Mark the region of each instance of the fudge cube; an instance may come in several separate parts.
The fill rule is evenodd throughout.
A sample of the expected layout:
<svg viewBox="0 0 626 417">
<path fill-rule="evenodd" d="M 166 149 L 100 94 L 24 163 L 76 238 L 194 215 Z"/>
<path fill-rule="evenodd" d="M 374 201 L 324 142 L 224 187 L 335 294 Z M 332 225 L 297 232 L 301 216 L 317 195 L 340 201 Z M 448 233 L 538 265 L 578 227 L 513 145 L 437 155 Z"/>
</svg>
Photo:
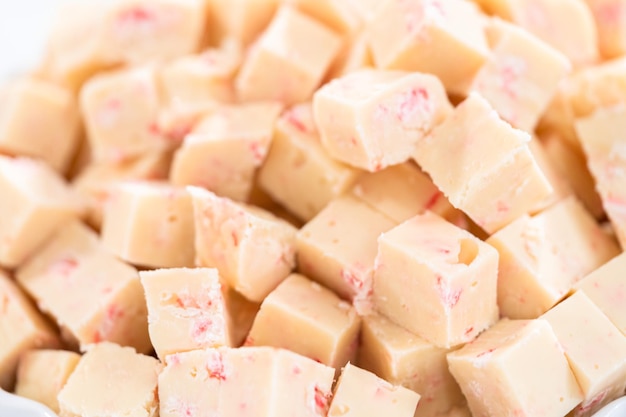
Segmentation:
<svg viewBox="0 0 626 417">
<path fill-rule="evenodd" d="M 201 413 L 224 416 L 245 415 L 263 417 L 284 417 L 296 415 L 304 417 L 326 416 L 334 375 L 334 369 L 289 351 L 267 347 L 245 347 L 237 349 L 222 348 L 191 351 L 168 356 L 167 365 L 159 376 L 160 417 L 176 417 Z M 266 389 L 259 389 L 260 384 L 265 384 Z"/>
<path fill-rule="evenodd" d="M 420 394 L 421 398 L 414 417 L 442 416 L 456 408 L 460 408 L 464 402 L 464 398 L 457 383 L 449 372 L 446 356 L 449 350 L 438 347 L 411 333 L 378 314 L 373 314 L 363 318 L 360 340 L 361 340 L 357 365 L 377 375 L 395 385 L 401 385 Z"/>
<path fill-rule="evenodd" d="M 174 268 L 139 272 L 144 289 L 148 311 L 149 332 L 151 341 L 159 358 L 163 360 L 170 354 L 202 348 L 225 346 L 238 346 L 244 341 L 238 329 L 245 326 L 244 333 L 249 329 L 257 309 L 250 303 L 237 302 L 233 293 L 220 283 L 218 270 L 209 268 Z"/>
<path fill-rule="evenodd" d="M 358 313 L 364 315 L 371 311 L 372 279 L 377 248 L 377 239 L 380 234 L 393 228 L 397 223 L 348 194 L 334 200 L 329 204 L 314 218 L 299 230 L 297 237 L 297 251 L 299 271 L 337 293 L 342 298 L 353 301 Z"/>
<path fill-rule="evenodd" d="M 595 21 L 598 34 L 599 50 L 602 57 L 607 59 L 616 58 L 626 54 L 626 3 L 622 0 L 585 0 L 591 11 Z"/>
<path fill-rule="evenodd" d="M 14 384 L 20 358 L 27 350 L 35 348 L 57 347 L 59 344 L 58 339 L 52 327 L 41 315 L 22 291 L 7 275 L 0 271 L 0 338 L 1 342 L 0 347 L 0 389 L 11 390 Z"/>
<path fill-rule="evenodd" d="M 437 346 L 447 348 L 471 341 L 482 331 L 498 320 L 497 293 L 498 252 L 468 232 L 459 228 L 429 211 L 410 219 L 380 236 L 378 240 L 378 252 L 373 282 L 374 308 L 393 322 L 422 337 Z"/>
<path fill-rule="evenodd" d="M 479 93 L 489 102 L 502 118 L 518 128 L 527 131 L 532 131 L 555 93 L 559 82 L 568 74 L 571 66 L 567 58 L 559 52 L 524 30 L 497 18 L 489 19 L 487 35 L 492 48 L 492 54 L 473 80 L 470 90 Z"/>
<path fill-rule="evenodd" d="M 368 69 L 364 69 L 332 81 L 321 88 L 314 95 L 313 107 L 315 120 L 319 130 L 322 144 L 332 157 L 348 164 L 373 172 L 407 161 L 415 150 L 415 146 L 434 127 L 443 121 L 451 111 L 451 107 L 442 84 L 436 77 L 426 74 Z"/>
<path fill-rule="evenodd" d="M 263 346 L 270 346 L 287 349 L 335 368 L 340 368 L 355 357 L 361 321 L 352 307 L 331 291 L 299 274 L 293 274 L 288 277 L 271 293 L 264 300 L 252 326 L 246 345 Z M 280 333 L 275 330 L 282 327 Z"/>
<path fill-rule="evenodd" d="M 94 346 L 86 352 L 80 360 L 77 366 L 58 396 L 61 417 L 94 417 L 106 415 L 113 416 L 131 416 L 154 417 L 158 415 L 157 379 L 162 367 L 157 359 L 137 353 L 132 348 L 119 346 L 113 343 L 103 342 Z"/>
<path fill-rule="evenodd" d="M 67 222 L 81 216 L 84 210 L 81 201 L 60 176 L 44 163 L 26 158 L 11 158 L 0 155 L 0 192 L 2 199 L 0 206 L 0 266 L 11 268 L 18 267 L 29 257 L 52 235 Z"/>
<path fill-rule="evenodd" d="M 260 302 L 291 272 L 295 265 L 295 251 L 296 229 L 291 225 L 260 208 L 239 204 L 229 199 L 219 197 L 209 191 L 196 187 L 188 187 L 194 205 L 196 265 L 217 268 L 221 277 L 226 283 L 251 301 Z"/>
<path fill-rule="evenodd" d="M 372 373 L 348 363 L 343 369 L 338 381 L 330 407 L 328 417 L 349 416 L 359 417 L 370 416 L 391 415 L 399 417 L 412 417 L 420 399 L 419 394 L 401 386 L 394 386 L 388 382 Z"/>
<path fill-rule="evenodd" d="M 502 315 L 513 319 L 530 319 L 538 317 L 556 304 L 567 295 L 575 283 L 619 253 L 618 247 L 610 237 L 605 234 L 581 204 L 573 196 L 532 217 L 523 216 L 489 238 L 487 242 L 498 250 L 500 255 L 498 277 L 498 304 Z"/>
<path fill-rule="evenodd" d="M 466 398 L 472 414 L 478 416 L 526 415 L 533 416 L 564 416 L 583 400 L 583 396 L 555 335 L 547 322 L 543 320 L 505 320 L 499 322 L 479 336 L 474 342 L 466 345 L 461 349 L 448 354 L 448 359 L 450 371 L 459 383 L 462 391 Z"/>
<path fill-rule="evenodd" d="M 344 43 L 343 47 L 334 63 L 333 63 L 325 80 L 330 80 L 344 76 L 352 72 L 366 68 L 373 68 L 374 66 L 366 30 L 361 30 L 350 35 Z"/>
<path fill-rule="evenodd" d="M 0 95 L 0 133 L 0 152 L 8 154 L 25 156 L 42 159 L 58 172 L 65 173 L 77 148 L 79 136 L 79 116 L 77 104 L 71 92 L 64 88 L 51 83 L 30 78 L 25 78 L 10 84 Z"/>
<path fill-rule="evenodd" d="M 335 0 L 287 0 L 286 3 L 294 6 L 299 10 L 316 19 L 326 26 L 339 33 L 344 33 L 348 34 L 358 29 L 361 25 L 361 17 L 355 12 L 355 8 L 349 1 Z"/>
<path fill-rule="evenodd" d="M 136 182 L 125 182 L 117 185 L 105 209 L 102 228 L 102 242 L 104 247 L 122 259 L 130 263 L 146 267 L 180 267 L 193 266 L 195 257 L 194 244 L 194 218 L 191 198 L 184 188 L 175 187 L 164 183 Z"/>
<path fill-rule="evenodd" d="M 553 190 L 553 193 L 533 207 L 529 212 L 532 216 L 548 208 L 566 198 L 574 195 L 573 188 L 570 183 L 569 178 L 563 175 L 559 168 L 550 158 L 543 144 L 538 138 L 534 137 L 529 143 L 529 148 L 537 163 Z"/>
<path fill-rule="evenodd" d="M 513 128 L 499 117 L 486 100 L 476 93 L 472 94 L 458 106 L 450 117 L 440 125 L 425 139 L 419 143 L 414 156 L 419 165 L 430 175 L 433 181 L 448 198 L 453 206 L 464 211 L 475 223 L 491 234 L 530 210 L 533 206 L 551 194 L 552 188 L 539 168 L 528 147 L 530 137 L 527 133 Z"/>
<path fill-rule="evenodd" d="M 215 42 L 231 37 L 239 41 L 245 46 L 251 44 L 271 21 L 281 1 L 279 0 L 207 0 L 210 15 L 207 27 L 211 38 Z"/>
<path fill-rule="evenodd" d="M 470 2 L 451 0 L 392 0 L 375 9 L 375 15 L 369 22 L 367 27 L 373 57 L 377 67 L 381 68 L 423 72 L 437 75 L 449 93 L 464 95 L 473 77 L 486 60 L 489 50 L 483 27 L 482 17 L 476 6 Z"/>
<path fill-rule="evenodd" d="M 186 137 L 182 147 L 176 151 L 170 174 L 172 184 L 201 186 L 214 192 L 219 195 L 239 201 L 246 201 L 250 194 L 257 168 L 263 164 L 273 137 L 274 125 L 282 106 L 276 102 L 260 102 L 219 108 L 200 122 Z"/>
<path fill-rule="evenodd" d="M 72 345 L 77 344 L 84 350 L 91 344 L 106 340 L 134 347 L 141 352 L 149 352 L 152 348 L 148 335 L 147 312 L 143 292 L 137 272 L 134 268 L 118 260 L 104 250 L 99 244 L 97 235 L 85 226 L 74 221 L 56 233 L 41 250 L 17 271 L 16 276 L 17 280 L 37 303 L 40 309 L 52 316 L 61 329 L 64 339 Z"/>
<path fill-rule="evenodd" d="M 59 413 L 59 407 L 57 396 L 74 370 L 80 359 L 80 355 L 74 352 L 59 350 L 43 350 L 33 350 L 25 353 L 20 359 L 15 390 L 16 394 L 42 403 L 55 412 Z"/>
<path fill-rule="evenodd" d="M 590 416 L 609 402 L 623 395 L 626 385 L 626 338 L 602 312 L 584 293 L 579 291 L 540 317 L 549 323 L 563 349 L 584 396 L 583 402 L 573 411 L 576 416 Z"/>
<path fill-rule="evenodd" d="M 115 162 L 140 156 L 149 152 L 167 150 L 171 144 L 158 128 L 157 121 L 161 100 L 158 89 L 156 70 L 152 67 L 138 67 L 99 74 L 88 81 L 82 89 L 80 95 L 80 104 L 94 160 Z"/>
<path fill-rule="evenodd" d="M 285 112 L 278 120 L 275 126 L 275 133 L 266 159 L 259 171 L 258 180 L 260 188 L 302 221 L 309 221 L 317 214 L 332 200 L 345 192 L 354 182 L 361 172 L 335 160 L 326 153 L 320 141 L 313 117 L 312 106 L 308 104 L 301 104 L 293 107 Z"/>
<path fill-rule="evenodd" d="M 626 267 L 626 254 L 622 253 L 596 269 L 575 285 L 574 289 L 584 292 L 619 329 L 626 336 L 626 315 L 623 311 L 624 302 L 626 301 L 626 277 L 623 273 Z"/>
<path fill-rule="evenodd" d="M 284 4 L 276 13 L 271 23 L 250 50 L 235 81 L 235 85 L 238 96 L 242 101 L 267 100 L 277 100 L 289 105 L 305 101 L 310 98 L 341 48 L 341 39 L 337 34 L 316 21 L 292 7 Z"/>
</svg>

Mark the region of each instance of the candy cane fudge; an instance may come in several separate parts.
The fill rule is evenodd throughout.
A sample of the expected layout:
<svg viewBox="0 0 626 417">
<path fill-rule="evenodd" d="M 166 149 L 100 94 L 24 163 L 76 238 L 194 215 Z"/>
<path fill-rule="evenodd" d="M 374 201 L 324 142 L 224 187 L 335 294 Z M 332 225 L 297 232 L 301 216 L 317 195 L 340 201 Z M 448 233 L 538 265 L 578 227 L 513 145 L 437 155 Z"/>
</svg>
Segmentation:
<svg viewBox="0 0 626 417">
<path fill-rule="evenodd" d="M 16 279 L 36 302 L 39 308 L 51 316 L 58 324 L 66 342 L 71 345 L 77 345 L 84 351 L 89 345 L 106 340 L 133 347 L 142 352 L 149 352 L 152 348 L 148 335 L 147 312 L 143 292 L 137 272 L 134 268 L 118 260 L 102 248 L 95 233 L 77 221 L 59 230 L 38 253 L 17 271 Z"/>
<path fill-rule="evenodd" d="M 172 165 L 170 176 L 171 182 L 178 185 L 192 185 L 201 186 L 214 192 L 218 195 L 245 202 L 249 197 L 257 168 L 263 164 L 274 134 L 274 126 L 283 106 L 277 102 L 259 102 L 225 107 L 220 107 L 201 121 L 186 137 L 182 147 L 177 150 Z"/>
<path fill-rule="evenodd" d="M 105 248 L 122 259 L 134 265 L 157 268 L 172 267 L 189 267 L 194 265 L 195 254 L 194 245 L 194 218 L 191 197 L 183 187 L 176 187 L 166 183 L 146 182 L 125 182 L 115 187 L 105 209 L 102 228 L 102 243 Z"/>
<path fill-rule="evenodd" d="M 160 401 L 160 417 L 176 417 L 188 415 L 206 415 L 280 417 L 296 415 L 304 417 L 326 416 L 334 375 L 334 369 L 292 352 L 286 350 L 267 347 L 245 347 L 237 349 L 222 348 L 191 351 L 172 355 L 167 358 L 167 365 L 159 376 L 158 393 Z M 259 384 L 266 384 L 262 390 Z"/>
<path fill-rule="evenodd" d="M 255 319 L 245 345 L 258 346 L 270 346 L 286 349 L 338 369 L 355 358 L 360 326 L 360 319 L 351 305 L 329 290 L 299 274 L 293 274 L 288 277 L 271 293 L 265 298 Z M 280 333 L 275 330 L 282 327 Z"/>
<path fill-rule="evenodd" d="M 279 219 L 263 209 L 236 203 L 229 199 L 219 197 L 209 191 L 196 187 L 187 187 L 194 205 L 196 265 L 217 268 L 222 279 L 230 286 L 252 301 L 260 302 L 281 282 L 286 278 L 295 266 L 295 251 L 296 229 L 285 221 Z"/>
<path fill-rule="evenodd" d="M 281 1 L 279 0 L 206 0 L 209 15 L 207 25 L 210 41 L 218 43 L 228 37 L 231 37 L 241 42 L 244 46 L 253 43 L 271 21 Z"/>
<path fill-rule="evenodd" d="M 340 77 L 364 68 L 373 68 L 374 65 L 366 31 L 362 30 L 352 34 L 344 41 L 344 45 L 337 58 L 331 67 L 326 78 L 327 81 Z"/>
<path fill-rule="evenodd" d="M 333 0 L 287 0 L 286 3 L 294 6 L 304 13 L 309 15 L 322 23 L 326 26 L 339 33 L 344 33 L 348 34 L 357 30 L 361 25 L 361 19 L 358 13 L 355 13 L 354 7 L 349 1 Z"/>
<path fill-rule="evenodd" d="M 451 111 L 451 107 L 442 84 L 436 77 L 426 74 L 365 69 L 332 81 L 319 89 L 314 95 L 313 106 L 315 121 L 318 127 L 322 143 L 329 154 L 334 158 L 353 166 L 372 172 L 407 161 L 414 151 L 417 143 L 437 125 L 445 120 Z"/>
<path fill-rule="evenodd" d="M 309 221 L 323 209 L 328 203 L 348 190 L 360 174 L 359 170 L 335 160 L 328 155 L 322 146 L 314 119 L 311 104 L 305 103 L 293 107 L 284 112 L 276 122 L 274 134 L 269 152 L 258 174 L 258 182 L 261 189 L 301 220 Z"/>
<path fill-rule="evenodd" d="M 553 162 L 546 151 L 545 146 L 537 137 L 533 137 L 529 144 L 529 148 L 538 166 L 545 176 L 553 190 L 553 193 L 543 200 L 535 205 L 529 212 L 532 216 L 542 211 L 568 197 L 574 195 L 574 190 L 567 177 L 563 175 L 559 168 Z"/>
<path fill-rule="evenodd" d="M 61 176 L 43 162 L 22 157 L 11 158 L 0 155 L 0 192 L 2 196 L 0 207 L 0 267 L 15 268 L 24 263 L 28 257 L 32 256 L 41 245 L 66 223 L 83 215 L 84 205 L 80 198 L 71 189 Z"/>
<path fill-rule="evenodd" d="M 2 341 L 0 345 L 0 389 L 11 390 L 14 385 L 17 368 L 21 356 L 30 349 L 41 348 L 54 348 L 59 346 L 59 340 L 53 328 L 11 278 L 0 271 L 0 337 Z"/>
<path fill-rule="evenodd" d="M 498 252 L 468 232 L 459 228 L 429 211 L 412 218 L 378 237 L 378 249 L 373 280 L 373 297 L 375 309 L 395 323 L 420 336 L 439 347 L 448 348 L 469 342 L 498 320 L 497 285 Z"/>
<path fill-rule="evenodd" d="M 602 312 L 584 293 L 579 291 L 540 317 L 549 323 L 563 349 L 584 396 L 584 400 L 574 411 L 575 416 L 590 416 L 609 402 L 623 395 L 626 385 L 626 338 Z"/>
<path fill-rule="evenodd" d="M 536 417 L 545 416 L 564 416 L 582 401 L 583 396 L 555 335 L 548 323 L 543 320 L 510 320 L 504 319 L 480 335 L 477 339 L 458 350 L 448 354 L 450 372 L 457 379 L 473 416 L 531 415 Z"/>
<path fill-rule="evenodd" d="M 623 0 L 585 0 L 594 17 L 598 34 L 599 50 L 603 58 L 609 59 L 619 57 L 626 54 L 626 12 L 626 5 Z"/>
<path fill-rule="evenodd" d="M 348 363 L 343 369 L 338 381 L 328 413 L 329 417 L 349 416 L 361 417 L 370 416 L 391 415 L 399 417 L 412 417 L 420 399 L 419 394 L 401 386 L 395 386 L 371 373 L 352 364 Z"/>
<path fill-rule="evenodd" d="M 60 413 L 57 397 L 80 360 L 81 356 L 75 352 L 59 350 L 38 349 L 29 351 L 23 354 L 20 360 L 18 370 L 15 391 L 16 394 L 42 403 L 55 412 Z"/>
<path fill-rule="evenodd" d="M 93 346 L 84 354 L 70 377 L 58 396 L 60 410 L 59 417 L 95 417 L 105 415 L 114 417 L 123 416 L 154 417 L 158 416 L 157 379 L 161 369 L 161 365 L 157 359 L 137 353 L 131 347 L 122 347 L 113 343 L 105 342 Z"/>
<path fill-rule="evenodd" d="M 499 117 L 486 100 L 473 92 L 467 99 L 457 106 L 453 114 L 433 130 L 431 134 L 419 143 L 413 157 L 455 207 L 462 210 L 478 225 L 491 234 L 530 210 L 534 205 L 550 195 L 553 191 L 528 148 L 529 134 L 513 128 Z M 442 159 L 448 163 L 442 164 Z"/>
</svg>

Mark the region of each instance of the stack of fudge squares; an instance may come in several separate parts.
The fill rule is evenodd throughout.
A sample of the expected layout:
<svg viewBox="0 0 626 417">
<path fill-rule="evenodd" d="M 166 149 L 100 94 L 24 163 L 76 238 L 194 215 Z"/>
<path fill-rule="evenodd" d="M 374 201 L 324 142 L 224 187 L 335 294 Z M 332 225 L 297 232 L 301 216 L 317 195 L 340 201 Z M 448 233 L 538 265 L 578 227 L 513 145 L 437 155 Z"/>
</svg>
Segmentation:
<svg viewBox="0 0 626 417">
<path fill-rule="evenodd" d="M 43 403 L 62 417 L 370 417 L 588 417 L 626 392 L 626 131 L 626 0 L 114 0 L 95 4 L 76 2 L 60 10 L 39 67 L 0 86 L 0 388 Z"/>
</svg>

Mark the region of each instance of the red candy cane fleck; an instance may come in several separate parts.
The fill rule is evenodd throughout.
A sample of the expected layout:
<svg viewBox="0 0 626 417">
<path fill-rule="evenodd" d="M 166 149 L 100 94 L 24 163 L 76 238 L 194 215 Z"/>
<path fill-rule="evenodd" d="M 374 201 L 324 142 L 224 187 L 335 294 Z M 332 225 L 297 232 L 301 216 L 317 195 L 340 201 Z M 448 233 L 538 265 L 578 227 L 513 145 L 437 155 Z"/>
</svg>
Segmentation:
<svg viewBox="0 0 626 417">
<path fill-rule="evenodd" d="M 495 348 L 491 348 L 478 354 L 477 357 L 478 358 L 482 357 L 486 355 L 490 354 L 496 350 Z"/>
<path fill-rule="evenodd" d="M 61 275 L 63 277 L 67 277 L 76 269 L 79 264 L 77 260 L 72 257 L 68 256 L 57 261 L 50 266 L 49 271 L 50 273 L 55 274 Z"/>
<path fill-rule="evenodd" d="M 308 131 L 307 126 L 299 119 L 295 113 L 296 112 L 292 110 L 285 113 L 285 120 L 299 131 L 303 133 L 309 132 Z"/>
<path fill-rule="evenodd" d="M 134 7 L 121 11 L 119 14 L 117 20 L 120 25 L 127 26 L 131 26 L 144 25 L 152 22 L 157 18 L 154 12 L 144 7 Z"/>
<path fill-rule="evenodd" d="M 262 162 L 265 156 L 265 153 L 262 146 L 261 146 L 259 142 L 255 141 L 254 141 L 250 143 L 249 148 L 251 152 L 256 163 L 258 163 Z"/>
<path fill-rule="evenodd" d="M 209 378 L 216 379 L 220 381 L 224 381 L 227 379 L 226 372 L 222 355 L 220 352 L 213 352 L 206 365 L 206 368 Z"/>
<path fill-rule="evenodd" d="M 439 191 L 436 191 L 429 199 L 426 203 L 424 207 L 426 210 L 430 210 L 437 204 L 443 194 Z"/>
<path fill-rule="evenodd" d="M 431 104 L 428 91 L 424 88 L 414 88 L 402 96 L 398 110 L 398 118 L 403 122 L 408 120 L 415 112 L 424 113 L 432 113 L 432 102 Z"/>
<path fill-rule="evenodd" d="M 462 293 L 462 290 L 451 290 L 448 285 L 444 284 L 442 276 L 437 276 L 436 289 L 438 293 L 440 298 L 446 307 L 453 308 L 458 302 Z"/>
<path fill-rule="evenodd" d="M 315 411 L 319 414 L 325 416 L 328 409 L 329 401 L 329 394 L 324 391 L 315 384 L 314 391 L 314 395 Z"/>
</svg>

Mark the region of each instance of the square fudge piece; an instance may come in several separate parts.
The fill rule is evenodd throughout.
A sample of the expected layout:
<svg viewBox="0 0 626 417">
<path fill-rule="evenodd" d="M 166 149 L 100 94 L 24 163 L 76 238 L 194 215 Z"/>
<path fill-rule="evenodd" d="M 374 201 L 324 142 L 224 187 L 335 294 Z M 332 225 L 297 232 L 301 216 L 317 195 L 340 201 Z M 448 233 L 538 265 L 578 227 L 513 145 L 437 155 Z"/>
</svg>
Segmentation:
<svg viewBox="0 0 626 417">
<path fill-rule="evenodd" d="M 450 350 L 437 347 L 423 339 L 411 333 L 378 314 L 372 314 L 363 318 L 360 340 L 361 340 L 357 365 L 396 385 L 401 385 L 420 394 L 421 398 L 414 417 L 421 417 L 440 416 L 463 404 L 465 400 L 456 381 L 449 372 L 446 355 Z"/>
<path fill-rule="evenodd" d="M 159 377 L 160 417 L 176 417 L 188 415 L 197 415 L 201 412 L 211 415 L 229 416 L 240 415 L 260 417 L 286 417 L 296 415 L 304 417 L 326 417 L 335 370 L 305 357 L 289 351 L 267 347 L 244 347 L 236 349 L 225 348 L 198 350 L 171 355 L 167 360 L 167 365 Z M 266 389 L 258 389 L 261 383 Z"/>
<path fill-rule="evenodd" d="M 419 143 L 415 155 L 415 160 L 431 177 L 433 181 L 449 199 L 453 206 L 465 212 L 468 216 L 488 233 L 492 233 L 529 211 L 533 206 L 552 194 L 552 188 L 541 171 L 528 147 L 530 137 L 527 133 L 513 128 L 499 117 L 484 98 L 474 92 L 455 109 L 454 113 L 425 139 Z"/>
<path fill-rule="evenodd" d="M 130 263 L 146 267 L 180 267 L 193 266 L 195 257 L 194 244 L 194 224 L 193 207 L 190 195 L 181 187 L 175 187 L 165 183 L 141 182 L 124 182 L 116 186 L 105 208 L 102 229 L 102 243 L 104 247 L 122 259 Z"/>
<path fill-rule="evenodd" d="M 30 349 L 36 348 L 57 347 L 59 343 L 56 333 L 50 325 L 40 314 L 23 292 L 10 278 L 0 271 L 0 338 L 1 342 L 0 347 L 0 389 L 12 390 L 20 356 Z"/>
<path fill-rule="evenodd" d="M 361 321 L 351 305 L 341 299 L 331 291 L 299 274 L 293 274 L 288 277 L 271 293 L 264 300 L 252 326 L 246 345 L 263 346 L 270 346 L 287 349 L 335 368 L 340 368 L 355 357 Z M 277 332 L 278 327 L 283 330 Z"/>
<path fill-rule="evenodd" d="M 349 1 L 337 0 L 287 0 L 286 3 L 294 6 L 304 13 L 309 15 L 322 23 L 326 26 L 339 33 L 349 34 L 357 30 L 361 26 L 362 22 L 361 16 L 357 13 L 356 9 Z"/>
<path fill-rule="evenodd" d="M 626 275 L 622 272 L 626 270 L 626 253 L 622 253 L 609 261 L 592 272 L 574 286 L 575 290 L 584 292 L 600 309 L 620 330 L 626 336 L 626 314 L 624 314 L 624 303 L 626 299 Z"/>
<path fill-rule="evenodd" d="M 61 329 L 64 340 L 73 345 L 77 343 L 83 351 L 88 345 L 106 340 L 133 347 L 142 352 L 149 352 L 152 348 L 148 335 L 147 312 L 143 292 L 137 272 L 134 268 L 118 260 L 100 247 L 97 235 L 81 223 L 75 222 L 68 225 L 55 234 L 37 254 L 18 270 L 16 276 L 17 280 L 36 301 L 40 309 L 53 317 Z"/>
<path fill-rule="evenodd" d="M 207 22 L 207 29 L 209 33 L 209 38 L 215 43 L 222 41 L 227 38 L 232 38 L 242 43 L 243 47 L 252 44 L 271 21 L 281 1 L 277 0 L 206 0 L 209 13 L 209 18 Z"/>
<path fill-rule="evenodd" d="M 547 322 L 543 320 L 510 320 L 504 319 L 483 333 L 473 342 L 456 351 L 448 354 L 449 369 L 459 383 L 473 416 L 485 416 L 526 415 L 535 417 L 564 416 L 583 400 L 583 396 L 555 335 Z"/>
<path fill-rule="evenodd" d="M 584 400 L 574 411 L 575 416 L 589 416 L 593 414 L 609 402 L 623 395 L 626 384 L 626 338 L 602 312 L 584 293 L 579 291 L 540 317 L 549 323 L 563 349 L 584 396 Z"/>
<path fill-rule="evenodd" d="M 218 108 L 211 114 L 199 122 L 193 130 L 186 136 L 182 147 L 177 150 L 169 177 L 173 184 L 201 186 L 219 195 L 239 201 L 246 201 L 252 189 L 257 168 L 263 164 L 274 134 L 274 126 L 283 106 L 277 102 L 260 102 Z"/>
<path fill-rule="evenodd" d="M 260 208 L 239 204 L 229 199 L 219 197 L 207 190 L 196 187 L 187 187 L 193 201 L 196 233 L 195 245 L 197 266 L 213 267 L 217 268 L 222 279 L 231 287 L 253 302 L 261 302 L 282 280 L 286 278 L 295 266 L 295 251 L 296 229 L 285 221 Z"/>
<path fill-rule="evenodd" d="M 306 101 L 319 85 L 341 47 L 341 38 L 333 31 L 292 7 L 284 4 L 276 13 L 271 23 L 250 50 L 237 77 L 235 84 L 239 98 L 244 101 L 265 100 L 276 100 L 288 105 Z"/>
<path fill-rule="evenodd" d="M 316 215 L 332 200 L 345 192 L 354 182 L 359 175 L 360 171 L 331 158 L 322 146 L 313 117 L 312 106 L 308 104 L 299 104 L 284 112 L 276 123 L 274 137 L 266 159 L 259 171 L 258 180 L 259 186 L 275 200 L 300 219 L 308 222 Z"/>
<path fill-rule="evenodd" d="M 567 75 L 571 68 L 569 60 L 558 51 L 524 30 L 497 18 L 493 18 L 488 21 L 487 36 L 492 48 L 492 54 L 473 80 L 470 90 L 479 93 L 489 102 L 502 118 L 521 130 L 532 132 L 539 119 L 557 90 L 558 83 Z"/>
<path fill-rule="evenodd" d="M 533 319 L 544 313 L 567 295 L 575 283 L 619 253 L 619 249 L 612 239 L 604 232 L 576 198 L 571 197 L 532 217 L 523 216 L 489 238 L 487 242 L 498 250 L 500 254 L 498 278 L 498 302 L 501 314 L 506 317 L 518 319 Z"/>
<path fill-rule="evenodd" d="M 546 150 L 545 144 L 538 137 L 533 137 L 529 143 L 529 148 L 535 159 L 540 169 L 544 174 L 554 192 L 542 201 L 538 203 L 528 212 L 533 215 L 538 213 L 573 195 L 574 191 L 571 184 L 572 178 L 563 174 L 558 166 L 550 158 Z"/>
<path fill-rule="evenodd" d="M 372 278 L 377 248 L 377 239 L 380 234 L 393 228 L 397 223 L 348 194 L 332 201 L 313 219 L 300 229 L 297 236 L 297 245 L 298 267 L 301 273 L 321 283 L 345 299 L 353 301 L 358 313 L 364 315 L 371 311 Z"/>
<path fill-rule="evenodd" d="M 368 69 L 364 69 L 332 81 L 320 88 L 314 95 L 313 106 L 315 120 L 319 130 L 322 143 L 332 157 L 353 166 L 374 172 L 389 166 L 407 161 L 414 151 L 417 143 L 434 127 L 443 121 L 451 111 L 451 107 L 442 84 L 436 77 L 426 74 Z"/>
<path fill-rule="evenodd" d="M 373 293 L 375 308 L 390 320 L 440 347 L 448 348 L 471 341 L 482 331 L 498 320 L 497 293 L 498 252 L 468 232 L 459 228 L 430 212 L 411 218 L 378 238 L 378 252 L 374 274 Z"/>
<path fill-rule="evenodd" d="M 0 90 L 0 152 L 8 154 L 39 158 L 45 161 L 53 168 L 60 173 L 65 173 L 77 148 L 79 137 L 79 114 L 77 104 L 71 92 L 63 87 L 44 81 L 29 78 L 25 78 L 8 85 L 5 90 Z"/>
<path fill-rule="evenodd" d="M 11 158 L 0 155 L 0 192 L 2 199 L 0 206 L 0 266 L 8 268 L 18 267 L 61 227 L 70 220 L 80 217 L 84 211 L 84 206 L 78 197 L 70 188 L 63 178 L 44 163 L 26 158 Z"/>
<path fill-rule="evenodd" d="M 441 79 L 449 93 L 464 95 L 473 77 L 486 60 L 489 50 L 483 27 L 483 17 L 477 7 L 472 3 L 453 0 L 393 0 L 385 2 L 383 6 L 375 7 L 374 17 L 370 20 L 367 28 L 374 60 L 378 68 L 396 69 L 432 73 Z"/>
<path fill-rule="evenodd" d="M 369 416 L 392 415 L 398 417 L 413 417 L 420 398 L 419 394 L 401 386 L 394 386 L 388 382 L 372 373 L 348 363 L 343 369 L 337 383 L 328 414 L 329 417 L 364 417 Z"/>
<path fill-rule="evenodd" d="M 225 346 L 237 346 L 241 344 L 251 324 L 258 307 L 250 302 L 244 302 L 231 291 L 220 283 L 218 270 L 209 268 L 175 268 L 140 272 L 141 281 L 144 288 L 148 311 L 149 332 L 151 341 L 159 358 L 164 361 L 166 356 L 175 353 L 203 348 Z"/>
<path fill-rule="evenodd" d="M 137 353 L 132 348 L 119 346 L 113 343 L 103 342 L 94 346 L 84 354 L 64 387 L 58 395 L 58 400 L 60 408 L 60 417 L 94 417 L 106 415 L 113 417 L 129 416 L 146 417 L 158 417 L 157 379 L 162 367 L 157 359 Z"/>
<path fill-rule="evenodd" d="M 15 390 L 16 394 L 44 404 L 56 413 L 59 413 L 59 406 L 57 396 L 74 370 L 81 357 L 80 355 L 74 352 L 59 350 L 51 350 L 43 349 L 41 350 L 33 350 L 25 353 L 20 359 Z"/>
<path fill-rule="evenodd" d="M 621 57 L 626 54 L 626 15 L 624 12 L 624 5 L 623 0 L 585 0 L 593 15 L 596 25 L 598 33 L 599 50 L 602 57 L 608 59 Z"/>
</svg>

